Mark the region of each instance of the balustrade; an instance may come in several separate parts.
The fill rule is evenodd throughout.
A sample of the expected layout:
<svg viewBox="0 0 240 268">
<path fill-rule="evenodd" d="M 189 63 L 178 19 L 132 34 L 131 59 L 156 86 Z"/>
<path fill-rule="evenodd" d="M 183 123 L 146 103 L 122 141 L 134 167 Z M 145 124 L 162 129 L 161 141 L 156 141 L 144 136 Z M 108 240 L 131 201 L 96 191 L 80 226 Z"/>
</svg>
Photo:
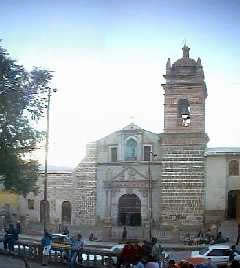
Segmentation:
<svg viewBox="0 0 240 268">
<path fill-rule="evenodd" d="M 111 263 L 116 265 L 117 261 L 118 255 L 110 251 L 102 249 L 85 248 L 78 253 L 77 263 L 76 267 L 101 267 L 106 266 L 107 263 Z M 38 261 L 41 261 L 42 255 L 42 247 L 40 242 L 30 241 L 18 241 L 14 247 L 14 253 L 16 256 L 23 257 Z M 49 263 L 59 263 L 66 264 L 68 263 L 68 259 L 70 255 L 70 246 L 57 246 L 53 245 L 50 252 L 49 259 Z"/>
</svg>

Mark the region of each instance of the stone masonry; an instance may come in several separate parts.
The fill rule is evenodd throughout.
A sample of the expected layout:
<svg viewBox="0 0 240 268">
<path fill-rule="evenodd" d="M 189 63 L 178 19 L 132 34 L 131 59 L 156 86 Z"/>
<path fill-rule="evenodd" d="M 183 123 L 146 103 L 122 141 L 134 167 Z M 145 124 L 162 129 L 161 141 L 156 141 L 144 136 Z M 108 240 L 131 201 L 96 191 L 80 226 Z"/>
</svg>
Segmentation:
<svg viewBox="0 0 240 268">
<path fill-rule="evenodd" d="M 72 213 L 73 213 L 74 224 L 81 224 L 94 225 L 96 221 L 96 143 L 89 143 L 87 146 L 87 155 L 85 159 L 80 163 L 73 174 L 74 180 L 72 195 L 73 209 Z"/>
<path fill-rule="evenodd" d="M 205 180 L 206 168 L 204 155 L 207 141 L 207 137 L 205 133 L 205 100 L 207 93 L 200 57 L 196 62 L 194 59 L 189 58 L 189 47 L 183 46 L 183 57 L 171 65 L 170 58 L 167 63 L 165 79 L 167 83 L 162 85 L 165 93 L 164 116 L 164 133 L 160 135 L 161 152 L 162 160 L 162 181 L 160 193 L 161 198 L 160 205 L 162 209 L 161 217 L 163 223 L 167 223 L 187 225 L 202 225 L 204 220 L 205 184 Z"/>
</svg>

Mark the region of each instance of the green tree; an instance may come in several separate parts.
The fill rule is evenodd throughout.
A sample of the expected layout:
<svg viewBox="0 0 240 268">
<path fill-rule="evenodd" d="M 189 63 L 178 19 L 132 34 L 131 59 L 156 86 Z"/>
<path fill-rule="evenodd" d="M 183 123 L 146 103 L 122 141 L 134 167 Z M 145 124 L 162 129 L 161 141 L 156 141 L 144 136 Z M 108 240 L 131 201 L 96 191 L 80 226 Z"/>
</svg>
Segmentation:
<svg viewBox="0 0 240 268">
<path fill-rule="evenodd" d="M 33 122 L 38 122 L 46 114 L 47 100 L 47 94 L 50 89 L 49 85 L 53 77 L 52 72 L 34 67 L 31 72 L 27 72 L 23 66 L 17 64 L 15 60 L 11 59 L 7 51 L 0 46 L 0 176 L 0 180 L 7 190 L 13 191 L 25 195 L 31 191 L 36 191 L 36 183 L 40 166 L 38 162 L 30 159 L 29 156 L 32 151 L 36 150 L 38 145 L 44 137 L 45 133 L 40 131 L 33 127 Z"/>
</svg>

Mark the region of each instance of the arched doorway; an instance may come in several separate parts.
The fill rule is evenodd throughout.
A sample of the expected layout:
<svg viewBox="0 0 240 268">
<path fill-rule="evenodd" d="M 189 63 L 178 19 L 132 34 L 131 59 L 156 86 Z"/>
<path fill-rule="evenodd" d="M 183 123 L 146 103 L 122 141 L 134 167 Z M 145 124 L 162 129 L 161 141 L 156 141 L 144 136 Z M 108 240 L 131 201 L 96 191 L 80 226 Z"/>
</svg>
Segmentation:
<svg viewBox="0 0 240 268">
<path fill-rule="evenodd" d="M 48 224 L 50 216 L 49 202 L 47 201 L 41 200 L 40 203 L 40 222 L 43 223 L 44 221 L 45 204 L 46 201 L 46 210 L 47 208 L 46 216 L 46 220 Z"/>
<path fill-rule="evenodd" d="M 141 200 L 134 194 L 125 194 L 119 198 L 118 211 L 118 221 L 119 225 L 138 226 L 142 225 L 141 224 Z"/>
<path fill-rule="evenodd" d="M 62 204 L 62 223 L 65 224 L 71 224 L 71 203 L 68 201 L 64 201 Z"/>
<path fill-rule="evenodd" d="M 240 219 L 240 190 L 233 190 L 228 192 L 228 218 L 235 219 Z"/>
</svg>

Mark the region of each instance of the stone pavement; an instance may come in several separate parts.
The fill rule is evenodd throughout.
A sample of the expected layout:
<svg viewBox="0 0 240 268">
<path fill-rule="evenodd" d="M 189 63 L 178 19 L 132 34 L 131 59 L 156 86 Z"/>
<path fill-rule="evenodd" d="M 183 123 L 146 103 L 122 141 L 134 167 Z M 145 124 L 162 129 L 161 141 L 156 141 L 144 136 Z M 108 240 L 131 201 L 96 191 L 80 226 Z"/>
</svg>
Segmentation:
<svg viewBox="0 0 240 268">
<path fill-rule="evenodd" d="M 162 242 L 161 244 L 164 249 L 167 250 L 174 250 L 178 251 L 185 250 L 190 251 L 194 250 L 198 250 L 205 247 L 205 245 L 200 245 L 192 246 L 186 245 L 182 243 L 172 243 Z M 115 245 L 119 243 L 118 242 L 106 241 L 93 241 L 85 240 L 85 245 L 88 247 L 107 249 L 109 249 Z M 40 241 L 42 237 L 38 235 L 30 235 L 20 234 L 19 237 L 20 240 L 36 241 Z M 225 244 L 227 244 L 232 245 L 233 243 L 234 242 L 230 240 L 230 241 Z M 4 247 L 3 246 L 2 242 L 1 244 L 0 242 L 0 248 Z"/>
<path fill-rule="evenodd" d="M 236 221 L 232 220 L 225 220 L 221 225 L 219 231 L 221 231 L 224 237 L 229 237 L 230 241 L 226 244 L 232 245 L 236 242 L 237 232 L 237 225 Z M 180 242 L 176 243 L 161 242 L 162 246 L 167 250 L 196 250 L 205 246 L 203 245 L 197 246 L 187 246 Z M 91 247 L 100 248 L 110 248 L 115 245 L 119 243 L 118 242 L 108 241 L 93 241 L 85 240 L 87 246 Z M 21 234 L 20 233 L 19 238 L 25 240 L 31 240 L 40 241 L 42 237 L 43 236 L 37 235 Z M 4 234 L 0 234 L 0 239 L 2 235 Z M 1 244 L 0 242 L 0 248 L 2 245 Z"/>
</svg>

